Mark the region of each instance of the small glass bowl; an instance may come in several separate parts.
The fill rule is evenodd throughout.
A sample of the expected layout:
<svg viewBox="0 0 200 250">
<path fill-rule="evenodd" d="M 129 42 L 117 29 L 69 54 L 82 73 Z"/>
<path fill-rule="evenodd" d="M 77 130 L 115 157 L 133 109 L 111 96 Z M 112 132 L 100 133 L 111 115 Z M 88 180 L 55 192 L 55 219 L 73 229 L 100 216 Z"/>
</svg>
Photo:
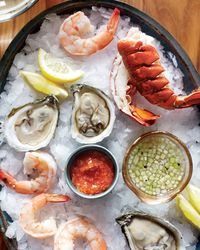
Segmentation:
<svg viewBox="0 0 200 250">
<path fill-rule="evenodd" d="M 134 141 L 132 145 L 128 149 L 124 158 L 122 172 L 124 180 L 129 189 L 135 193 L 139 199 L 146 203 L 153 204 L 158 204 L 167 202 L 175 198 L 177 194 L 181 192 L 186 186 L 190 180 L 191 179 L 193 167 L 192 160 L 190 153 L 185 144 L 181 141 L 175 136 L 167 132 L 156 131 L 154 132 L 150 132 L 142 135 Z M 163 194 L 152 195 L 148 194 L 140 189 L 136 185 L 132 180 L 128 172 L 128 161 L 131 153 L 140 143 L 149 138 L 155 138 L 156 136 L 158 137 L 167 138 L 179 147 L 183 153 L 185 162 L 184 167 L 184 174 L 177 187 L 171 190 L 170 190 Z"/>
<path fill-rule="evenodd" d="M 8 0 L 6 1 L 0 1 L 0 23 L 3 22 L 10 20 L 19 15 L 23 13 L 33 6 L 39 0 Z"/>
<path fill-rule="evenodd" d="M 65 178 L 67 183 L 69 187 L 74 193 L 83 198 L 90 199 L 94 199 L 101 198 L 108 194 L 112 191 L 116 184 L 118 180 L 119 176 L 119 167 L 115 158 L 111 152 L 109 150 L 102 146 L 98 145 L 84 145 L 73 152 L 69 157 L 66 165 L 65 172 Z M 71 166 L 75 159 L 82 153 L 91 150 L 95 150 L 103 153 L 109 157 L 112 160 L 115 172 L 115 174 L 113 182 L 110 187 L 106 190 L 100 193 L 92 195 L 88 195 L 79 191 L 72 183 L 70 174 Z"/>
</svg>

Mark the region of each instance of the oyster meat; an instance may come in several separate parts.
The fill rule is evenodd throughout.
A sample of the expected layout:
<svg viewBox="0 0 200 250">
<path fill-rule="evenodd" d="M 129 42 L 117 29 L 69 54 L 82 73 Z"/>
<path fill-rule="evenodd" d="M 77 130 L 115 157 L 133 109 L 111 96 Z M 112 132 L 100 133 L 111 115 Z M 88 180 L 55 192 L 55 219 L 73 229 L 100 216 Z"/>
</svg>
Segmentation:
<svg viewBox="0 0 200 250">
<path fill-rule="evenodd" d="M 42 99 L 37 101 L 33 103 L 29 103 L 25 105 L 12 110 L 8 116 L 5 122 L 5 134 L 8 144 L 12 147 L 19 151 L 24 151 L 35 150 L 39 149 L 48 145 L 50 141 L 54 134 L 58 119 L 59 112 L 58 107 L 58 101 L 54 96 L 50 95 Z"/>
<path fill-rule="evenodd" d="M 125 235 L 128 241 L 131 250 L 185 250 L 185 249 L 181 233 L 170 223 L 165 220 L 159 218 L 154 216 L 139 212 L 132 212 L 117 218 L 116 220 L 121 227 L 122 231 Z"/>
<path fill-rule="evenodd" d="M 94 143 L 102 141 L 106 137 L 110 134 L 113 128 L 114 123 L 115 119 L 115 112 L 114 105 L 111 101 L 108 96 L 98 89 L 91 87 L 87 85 L 73 85 L 72 90 L 75 98 L 73 111 L 72 114 L 72 129 L 71 127 L 72 137 L 80 143 Z"/>
</svg>

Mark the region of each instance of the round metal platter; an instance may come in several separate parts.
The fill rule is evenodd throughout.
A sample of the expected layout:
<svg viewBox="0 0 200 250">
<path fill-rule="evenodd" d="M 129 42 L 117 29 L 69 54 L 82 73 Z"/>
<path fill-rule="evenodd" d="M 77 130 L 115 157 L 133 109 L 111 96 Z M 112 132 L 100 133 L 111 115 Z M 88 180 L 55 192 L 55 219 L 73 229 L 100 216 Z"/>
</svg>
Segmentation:
<svg viewBox="0 0 200 250">
<path fill-rule="evenodd" d="M 195 88 L 200 86 L 200 77 L 193 65 L 191 61 L 185 52 L 174 38 L 158 23 L 150 17 L 137 9 L 128 5 L 124 3 L 117 2 L 112 0 L 108 1 L 104 0 L 86 0 L 84 1 L 74 0 L 62 3 L 44 11 L 34 18 L 18 33 L 9 46 L 0 62 L 0 93 L 2 92 L 6 83 L 6 79 L 10 68 L 13 62 L 15 55 L 24 47 L 26 38 L 29 34 L 37 32 L 40 28 L 40 26 L 45 18 L 45 16 L 51 13 L 55 13 L 59 15 L 68 14 L 75 12 L 84 8 L 90 8 L 94 6 L 109 8 L 113 9 L 116 7 L 120 9 L 121 15 L 125 15 L 130 17 L 132 22 L 139 25 L 143 32 L 154 37 L 161 42 L 162 46 L 164 47 L 165 51 L 173 53 L 176 57 L 178 65 L 184 75 L 183 81 L 184 83 L 184 91 L 189 92 Z M 2 232 L 4 233 L 11 219 L 4 212 L 0 211 L 0 215 L 1 219 L 0 226 Z M 15 240 L 10 240 L 10 239 L 6 241 L 9 250 L 17 250 L 17 244 Z M 200 246 L 197 246 L 197 250 L 200 250 Z"/>
</svg>

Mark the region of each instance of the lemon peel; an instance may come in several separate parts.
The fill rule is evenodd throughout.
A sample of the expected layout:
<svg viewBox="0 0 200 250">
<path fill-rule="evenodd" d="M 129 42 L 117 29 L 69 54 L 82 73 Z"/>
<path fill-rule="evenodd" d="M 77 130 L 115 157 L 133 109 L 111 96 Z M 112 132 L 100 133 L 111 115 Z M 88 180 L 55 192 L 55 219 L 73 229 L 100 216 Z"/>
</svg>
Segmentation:
<svg viewBox="0 0 200 250">
<path fill-rule="evenodd" d="M 189 201 L 192 205 L 198 212 L 199 214 L 200 212 L 200 189 L 195 186 L 190 184 L 190 185 L 187 186 L 186 190 L 188 195 L 188 199 Z"/>
<path fill-rule="evenodd" d="M 55 95 L 58 99 L 65 99 L 68 97 L 68 93 L 67 90 L 50 81 L 41 75 L 40 74 L 26 71 L 20 71 L 19 73 L 20 75 L 26 83 L 30 85 L 33 89 L 37 91 L 47 95 L 51 94 Z"/>
<path fill-rule="evenodd" d="M 62 59 L 54 57 L 49 53 L 48 53 L 44 50 L 40 48 L 38 52 L 38 61 L 39 67 L 43 75 L 44 76 L 48 79 L 56 83 L 64 84 L 65 83 L 71 83 L 75 81 L 80 79 L 84 74 L 85 73 L 81 70 L 72 70 L 70 66 L 65 62 Z"/>
<path fill-rule="evenodd" d="M 183 195 L 179 194 L 180 195 L 177 195 L 176 199 L 176 203 L 177 205 L 180 209 L 186 218 L 194 225 L 198 228 L 200 229 L 200 215 L 195 209 Z"/>
</svg>

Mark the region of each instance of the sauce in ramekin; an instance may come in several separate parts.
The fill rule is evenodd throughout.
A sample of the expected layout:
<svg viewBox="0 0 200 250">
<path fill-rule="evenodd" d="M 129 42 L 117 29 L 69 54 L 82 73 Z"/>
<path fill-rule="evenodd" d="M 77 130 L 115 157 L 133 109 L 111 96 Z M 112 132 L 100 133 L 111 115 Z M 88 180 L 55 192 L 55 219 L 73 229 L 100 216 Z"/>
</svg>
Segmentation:
<svg viewBox="0 0 200 250">
<path fill-rule="evenodd" d="M 70 174 L 71 176 L 71 180 L 73 184 L 80 192 L 91 195 L 98 194 L 108 189 L 112 184 L 115 176 L 115 172 L 112 160 L 106 155 L 103 153 L 96 150 L 90 150 L 80 154 L 74 161 L 71 166 Z"/>
</svg>

